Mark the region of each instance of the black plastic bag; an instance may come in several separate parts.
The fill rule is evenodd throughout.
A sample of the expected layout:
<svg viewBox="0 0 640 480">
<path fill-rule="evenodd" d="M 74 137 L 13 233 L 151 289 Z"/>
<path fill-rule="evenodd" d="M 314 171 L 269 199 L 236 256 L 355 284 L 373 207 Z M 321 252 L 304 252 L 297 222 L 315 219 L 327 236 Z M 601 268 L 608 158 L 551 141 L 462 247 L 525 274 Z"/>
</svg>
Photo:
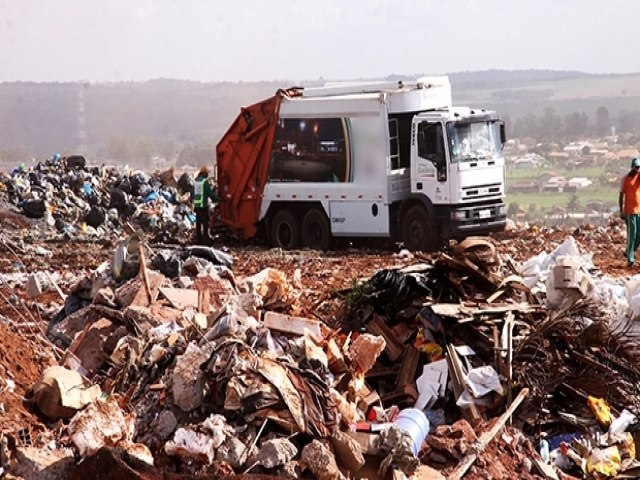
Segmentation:
<svg viewBox="0 0 640 480">
<path fill-rule="evenodd" d="M 192 246 L 186 248 L 185 251 L 186 258 L 189 256 L 193 256 L 205 259 L 216 265 L 224 266 L 230 269 L 232 268 L 233 262 L 232 257 L 228 254 L 210 247 L 200 246 Z"/>
<path fill-rule="evenodd" d="M 179 254 L 170 250 L 164 250 L 159 252 L 152 260 L 152 266 L 168 278 L 175 278 L 181 275 L 182 271 L 182 261 Z"/>
<path fill-rule="evenodd" d="M 94 206 L 90 209 L 85 218 L 85 222 L 91 227 L 96 228 L 103 224 L 105 220 L 105 212 L 102 208 Z"/>
<path fill-rule="evenodd" d="M 66 158 L 66 164 L 68 169 L 73 170 L 80 170 L 86 168 L 86 160 L 83 156 L 77 155 L 73 155 Z"/>
<path fill-rule="evenodd" d="M 194 180 L 192 176 L 185 172 L 180 177 L 178 181 L 178 187 L 181 194 L 192 193 L 194 185 Z"/>
<path fill-rule="evenodd" d="M 33 200 L 27 200 L 22 204 L 22 208 L 25 215 L 30 218 L 43 218 L 45 214 L 46 210 L 46 204 L 44 200 L 40 199 Z"/>
</svg>

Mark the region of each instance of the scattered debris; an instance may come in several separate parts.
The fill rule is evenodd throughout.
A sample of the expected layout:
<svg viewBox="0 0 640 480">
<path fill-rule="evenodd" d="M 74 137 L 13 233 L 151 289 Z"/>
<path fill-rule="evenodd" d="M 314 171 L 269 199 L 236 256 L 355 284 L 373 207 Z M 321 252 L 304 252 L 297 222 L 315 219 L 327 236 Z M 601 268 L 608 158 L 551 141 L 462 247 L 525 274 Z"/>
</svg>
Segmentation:
<svg viewBox="0 0 640 480">
<path fill-rule="evenodd" d="M 33 428 L 18 424 L 7 436 L 10 465 L 25 445 L 52 446 L 53 451 L 67 447 L 83 460 L 67 478 L 90 478 L 100 465 L 133 478 L 180 475 L 287 475 L 297 478 L 345 478 L 385 471 L 397 478 L 541 478 L 633 474 L 640 399 L 636 324 L 633 313 L 636 283 L 602 276 L 574 237 L 555 238 L 555 245 L 539 253 L 515 247 L 527 233 L 514 238 L 470 239 L 441 254 L 374 254 L 366 264 L 345 258 L 325 259 L 313 252 L 249 251 L 248 260 L 213 248 L 178 248 L 148 243 L 157 230 L 149 225 L 140 232 L 123 227 L 121 244 L 96 244 L 71 251 L 48 242 L 47 247 L 0 236 L 7 259 L 1 261 L 0 279 L 16 289 L 1 289 L 0 333 L 10 326 L 32 345 L 40 368 L 26 376 L 34 392 L 26 396 L 39 412 Z M 0 404 L 16 411 L 11 399 L 25 393 L 21 372 L 0 360 Z M 87 256 L 89 270 L 77 269 L 81 250 L 101 253 Z M 124 220 L 107 212 L 102 224 Z M 352 277 L 337 273 L 349 267 Z M 94 210 L 91 223 L 100 223 Z M 45 423 L 60 418 L 71 422 Z"/>
</svg>

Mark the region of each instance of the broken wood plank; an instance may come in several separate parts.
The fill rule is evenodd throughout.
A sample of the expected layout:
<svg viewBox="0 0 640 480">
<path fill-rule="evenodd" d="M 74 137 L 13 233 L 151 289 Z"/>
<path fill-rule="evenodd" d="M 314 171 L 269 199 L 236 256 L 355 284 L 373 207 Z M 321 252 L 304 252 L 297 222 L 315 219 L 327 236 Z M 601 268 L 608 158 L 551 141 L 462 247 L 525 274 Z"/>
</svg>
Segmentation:
<svg viewBox="0 0 640 480">
<path fill-rule="evenodd" d="M 491 304 L 492 303 L 506 292 L 505 291 L 504 289 L 500 289 L 495 292 L 490 296 L 486 300 L 488 304 Z"/>
<path fill-rule="evenodd" d="M 326 350 L 329 363 L 329 369 L 333 374 L 340 373 L 345 373 L 348 369 L 344 357 L 339 347 L 334 338 L 330 338 L 326 345 Z"/>
<path fill-rule="evenodd" d="M 466 454 L 451 474 L 449 475 L 448 480 L 460 480 L 482 452 L 504 426 L 513 413 L 522 402 L 528 393 L 528 389 L 524 388 L 519 394 L 513 402 L 499 418 L 491 428 L 483 433 L 470 449 L 470 453 Z"/>
<path fill-rule="evenodd" d="M 460 397 L 466 387 L 464 378 L 465 378 L 461 362 L 454 347 L 448 344 L 446 347 L 447 353 L 446 357 L 450 374 L 452 381 L 454 393 L 456 400 Z M 469 407 L 460 409 L 463 415 L 472 425 L 483 419 L 476 405 L 472 404 Z"/>
<path fill-rule="evenodd" d="M 408 384 L 414 383 L 418 366 L 418 363 L 420 359 L 420 353 L 412 345 L 406 347 L 403 356 L 399 374 L 395 385 L 399 388 L 403 388 Z"/>
<path fill-rule="evenodd" d="M 285 333 L 302 336 L 303 336 L 307 330 L 315 339 L 322 339 L 322 334 L 319 321 L 300 317 L 296 317 L 269 311 L 264 313 L 263 322 L 267 328 Z"/>
<path fill-rule="evenodd" d="M 365 377 L 368 380 L 378 380 L 383 379 L 389 377 L 394 377 L 398 375 L 400 370 L 398 366 L 393 366 L 389 367 L 379 367 L 366 372 Z"/>
<path fill-rule="evenodd" d="M 66 296 L 62 291 L 58 285 L 51 276 L 48 271 L 45 270 L 44 272 L 47 278 L 58 294 L 62 301 L 66 301 Z"/>
<path fill-rule="evenodd" d="M 150 305 L 153 301 L 152 291 L 149 279 L 148 272 L 146 264 L 146 258 L 144 254 L 143 242 L 142 241 L 138 243 L 138 249 L 140 265 L 140 275 L 142 276 L 147 294 L 149 299 Z"/>
<path fill-rule="evenodd" d="M 198 308 L 198 291 L 193 289 L 184 289 L 168 287 L 163 287 L 158 290 L 168 300 L 173 307 L 182 310 L 190 306 L 194 308 Z"/>
<path fill-rule="evenodd" d="M 381 336 L 385 339 L 386 345 L 384 350 L 391 361 L 395 361 L 399 359 L 404 350 L 404 346 L 397 338 L 393 332 L 388 326 L 382 317 L 378 315 L 374 315 L 372 320 L 367 323 L 365 327 L 369 332 L 375 335 Z"/>
</svg>

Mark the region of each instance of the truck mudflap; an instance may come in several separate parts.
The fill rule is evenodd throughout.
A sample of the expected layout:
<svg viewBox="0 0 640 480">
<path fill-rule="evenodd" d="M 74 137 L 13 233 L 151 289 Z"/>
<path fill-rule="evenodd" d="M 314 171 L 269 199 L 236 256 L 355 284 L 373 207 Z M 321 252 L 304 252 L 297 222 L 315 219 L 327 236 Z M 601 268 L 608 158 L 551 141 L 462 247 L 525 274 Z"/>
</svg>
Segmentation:
<svg viewBox="0 0 640 480">
<path fill-rule="evenodd" d="M 279 90 L 273 97 L 250 106 L 242 108 L 240 113 L 216 147 L 217 177 L 219 196 L 219 218 L 232 232 L 242 238 L 252 238 L 256 234 L 263 194 L 268 174 L 270 159 L 278 123 L 280 103 L 283 97 L 296 95 L 296 90 Z"/>
<path fill-rule="evenodd" d="M 507 217 L 506 214 L 506 206 L 504 202 L 495 203 L 469 206 L 452 206 L 450 213 L 450 221 L 449 226 L 450 236 L 454 238 L 460 238 L 472 235 L 482 235 L 497 231 L 501 231 L 505 229 Z"/>
</svg>

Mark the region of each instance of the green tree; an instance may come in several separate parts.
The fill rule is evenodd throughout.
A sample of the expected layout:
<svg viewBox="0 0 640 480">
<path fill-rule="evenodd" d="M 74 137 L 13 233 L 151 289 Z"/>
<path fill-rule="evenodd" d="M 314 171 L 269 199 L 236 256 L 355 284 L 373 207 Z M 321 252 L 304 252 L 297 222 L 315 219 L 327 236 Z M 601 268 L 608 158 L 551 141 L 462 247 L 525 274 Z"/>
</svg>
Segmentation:
<svg viewBox="0 0 640 480">
<path fill-rule="evenodd" d="M 542 139 L 549 141 L 553 140 L 559 136 L 561 132 L 562 126 L 562 120 L 560 116 L 556 113 L 555 109 L 551 108 L 545 108 L 543 117 L 541 118 L 539 126 Z"/>
<path fill-rule="evenodd" d="M 519 137 L 529 137 L 540 138 L 541 134 L 540 131 L 541 119 L 533 113 L 529 112 L 525 117 L 520 117 L 516 120 L 514 124 L 513 131 L 514 136 Z"/>
<path fill-rule="evenodd" d="M 607 135 L 609 132 L 611 124 L 610 119 L 609 112 L 607 108 L 603 106 L 599 106 L 596 111 L 595 130 L 596 135 Z"/>
<path fill-rule="evenodd" d="M 572 213 L 577 212 L 580 207 L 580 201 L 578 196 L 576 192 L 573 192 L 567 203 L 566 207 L 569 212 Z"/>
<path fill-rule="evenodd" d="M 538 204 L 533 203 L 528 206 L 526 214 L 526 220 L 529 221 L 537 221 L 540 217 L 540 213 L 541 213 L 538 208 Z"/>
<path fill-rule="evenodd" d="M 582 137 L 586 134 L 588 126 L 588 118 L 585 113 L 574 112 L 565 116 L 564 122 L 565 128 L 565 133 L 568 137 L 573 139 Z"/>
<path fill-rule="evenodd" d="M 625 111 L 621 111 L 619 117 L 619 125 L 618 129 L 620 133 L 633 132 L 637 129 L 638 122 L 637 119 L 637 115 L 633 112 Z"/>
</svg>

